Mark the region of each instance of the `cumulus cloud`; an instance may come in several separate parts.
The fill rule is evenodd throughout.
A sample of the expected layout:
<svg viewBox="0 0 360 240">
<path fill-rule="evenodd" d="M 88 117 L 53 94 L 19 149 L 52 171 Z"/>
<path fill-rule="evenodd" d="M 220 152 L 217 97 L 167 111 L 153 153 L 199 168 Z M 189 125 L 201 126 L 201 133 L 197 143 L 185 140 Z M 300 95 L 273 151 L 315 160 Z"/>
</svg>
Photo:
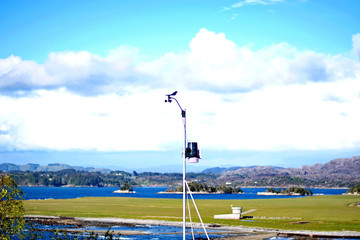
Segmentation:
<svg viewBox="0 0 360 240">
<path fill-rule="evenodd" d="M 37 86 L 41 87 L 54 84 L 56 81 L 56 79 L 46 73 L 46 70 L 43 65 L 37 63 L 32 61 L 23 60 L 19 57 L 15 56 L 11 56 L 4 59 L 0 59 L 0 89 L 9 88 L 14 90 L 19 89 L 27 88 L 33 86 Z"/>
<path fill-rule="evenodd" d="M 291 84 L 313 82 L 334 81 L 342 77 L 356 77 L 359 73 L 359 62 L 340 56 L 328 56 L 311 51 L 299 51 L 294 47 L 286 43 L 282 43 L 276 44 L 254 51 L 248 46 L 239 46 L 229 39 L 222 33 L 217 34 L 202 28 L 199 33 L 194 37 L 190 43 L 190 51 L 179 54 L 168 54 L 155 61 L 143 63 L 138 66 L 139 71 L 154 78 L 159 79 L 168 86 L 172 86 L 180 88 L 201 89 L 206 89 L 210 91 L 245 91 L 273 85 Z"/>
<path fill-rule="evenodd" d="M 356 131 L 360 118 L 358 107 L 360 103 L 360 62 L 347 54 L 332 56 L 308 50 L 302 51 L 286 43 L 280 43 L 254 50 L 247 46 L 239 46 L 223 34 L 201 29 L 190 42 L 188 50 L 180 53 L 168 53 L 152 61 L 143 61 L 137 48 L 124 46 L 111 51 L 104 57 L 86 51 L 50 53 L 46 62 L 42 64 L 12 56 L 0 60 L 0 91 L 27 91 L 28 94 L 14 96 L 10 94 L 0 96 L 0 143 L 1 149 L 54 149 L 59 150 L 80 149 L 106 151 L 157 150 L 182 147 L 182 128 L 180 111 L 175 104 L 164 104 L 165 94 L 179 89 L 178 98 L 184 108 L 188 109 L 188 139 L 199 142 L 203 148 L 214 149 L 281 150 L 296 149 L 309 150 L 338 149 L 360 147 L 360 138 Z M 353 36 L 353 52 L 359 53 L 359 34 Z"/>
<path fill-rule="evenodd" d="M 46 62 L 42 64 L 12 56 L 0 60 L 0 90 L 20 90 L 53 89 L 64 87 L 71 91 L 86 95 L 102 94 L 110 92 L 117 93 L 122 93 L 130 86 L 134 86 L 151 89 L 160 87 L 188 89 L 188 90 L 203 89 L 210 91 L 245 91 L 273 85 L 326 81 L 333 81 L 341 77 L 356 77 L 359 73 L 359 62 L 342 56 L 328 56 L 311 51 L 301 51 L 286 43 L 280 43 L 267 46 L 255 51 L 249 46 L 239 46 L 228 38 L 222 33 L 215 33 L 202 28 L 190 42 L 188 50 L 180 53 L 169 53 L 153 61 L 145 61 L 141 59 L 138 49 L 126 46 L 110 51 L 108 55 L 104 57 L 84 51 L 78 52 L 62 52 L 50 53 Z M 358 50 L 358 35 L 353 36 L 353 47 L 355 54 Z"/>
<path fill-rule="evenodd" d="M 85 51 L 75 52 L 70 51 L 50 53 L 47 60 L 44 64 L 39 64 L 33 61 L 22 60 L 20 57 L 12 56 L 4 59 L 0 59 L 0 90 L 4 90 L 8 89 L 15 90 L 20 90 L 49 89 L 55 89 L 64 86 L 79 93 L 88 94 L 94 93 L 95 94 L 103 93 L 110 89 L 109 86 L 115 91 L 120 91 L 126 87 L 140 80 L 141 74 L 134 72 L 135 63 L 137 59 L 138 49 L 126 46 L 122 46 L 117 49 L 110 51 L 108 55 L 104 57 Z"/>
</svg>

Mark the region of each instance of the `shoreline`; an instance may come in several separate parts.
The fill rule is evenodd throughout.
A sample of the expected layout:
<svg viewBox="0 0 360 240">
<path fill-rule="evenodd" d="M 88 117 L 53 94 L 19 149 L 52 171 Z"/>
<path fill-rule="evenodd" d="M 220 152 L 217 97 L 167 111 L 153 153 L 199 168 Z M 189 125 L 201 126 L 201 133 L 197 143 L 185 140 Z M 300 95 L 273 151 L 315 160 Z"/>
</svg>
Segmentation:
<svg viewBox="0 0 360 240">
<path fill-rule="evenodd" d="M 118 185 L 97 186 L 77 185 L 64 185 L 60 186 L 46 185 L 48 186 L 42 185 L 18 185 L 18 187 L 52 187 L 56 188 L 67 187 L 77 187 L 96 188 L 105 188 L 110 187 L 108 188 L 118 187 Z M 282 187 L 276 186 L 240 186 L 238 187 L 242 189 L 245 188 L 250 188 L 254 189 L 259 188 L 288 188 L 294 186 L 292 185 L 288 186 L 280 186 Z M 324 187 L 304 186 L 300 186 L 300 187 L 312 189 L 337 189 L 341 190 L 346 189 L 350 189 L 347 187 Z M 168 187 L 170 186 L 165 186 L 159 185 L 155 186 L 139 185 L 134 185 L 134 187 L 141 188 L 145 187 L 154 188 Z"/>
<path fill-rule="evenodd" d="M 229 193 L 215 192 L 209 193 L 211 192 L 191 192 L 191 194 L 244 194 L 244 192 L 234 193 Z M 162 192 L 157 192 L 157 194 L 183 194 L 183 192 L 172 192 L 160 191 Z"/>
<path fill-rule="evenodd" d="M 121 193 L 132 194 L 136 193 L 136 191 L 128 190 L 116 190 L 112 192 L 115 193 Z"/>
<path fill-rule="evenodd" d="M 238 236 L 221 238 L 219 239 L 264 239 L 277 236 L 296 237 L 308 237 L 315 238 L 319 237 L 324 238 L 360 238 L 360 232 L 352 231 L 321 231 L 299 230 L 290 230 L 272 229 L 252 227 L 236 226 L 227 226 L 216 224 L 205 224 L 206 229 L 219 230 L 225 234 L 234 234 Z M 161 220 L 141 219 L 112 218 L 102 218 L 80 217 L 63 217 L 55 216 L 33 215 L 25 215 L 24 217 L 33 221 L 40 220 L 50 220 L 59 223 L 65 224 L 74 223 L 85 223 L 90 224 L 100 223 L 117 224 L 150 225 L 170 226 L 181 227 L 183 222 Z M 126 235 L 139 234 L 139 231 L 127 231 Z M 201 223 L 193 223 L 194 228 L 202 228 Z M 244 234 L 254 234 L 254 236 L 244 236 Z M 190 223 L 187 223 L 187 227 L 190 227 Z M 261 235 L 267 236 L 262 238 Z M 120 231 L 119 233 L 124 234 Z"/>
</svg>

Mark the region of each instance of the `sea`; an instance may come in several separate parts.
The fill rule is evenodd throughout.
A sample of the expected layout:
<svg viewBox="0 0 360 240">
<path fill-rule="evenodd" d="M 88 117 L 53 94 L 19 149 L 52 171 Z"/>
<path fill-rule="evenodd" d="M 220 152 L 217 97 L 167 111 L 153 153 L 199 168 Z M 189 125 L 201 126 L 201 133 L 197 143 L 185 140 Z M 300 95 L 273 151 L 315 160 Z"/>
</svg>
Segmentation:
<svg viewBox="0 0 360 240">
<path fill-rule="evenodd" d="M 155 198 L 178 199 L 182 199 L 182 194 L 159 194 L 164 191 L 169 187 L 153 187 L 147 186 L 145 187 L 134 187 L 133 189 L 136 193 L 114 193 L 114 191 L 118 190 L 118 187 L 20 187 L 24 194 L 24 200 L 63 199 L 68 199 L 86 197 L 123 197 L 146 198 Z M 299 196 L 257 195 L 258 192 L 264 192 L 268 188 L 241 188 L 244 193 L 240 194 L 193 194 L 194 199 L 212 199 L 223 200 L 246 199 L 260 199 L 283 198 L 299 198 Z M 346 189 L 327 189 L 309 188 L 314 195 L 340 195 L 346 192 Z"/>
</svg>

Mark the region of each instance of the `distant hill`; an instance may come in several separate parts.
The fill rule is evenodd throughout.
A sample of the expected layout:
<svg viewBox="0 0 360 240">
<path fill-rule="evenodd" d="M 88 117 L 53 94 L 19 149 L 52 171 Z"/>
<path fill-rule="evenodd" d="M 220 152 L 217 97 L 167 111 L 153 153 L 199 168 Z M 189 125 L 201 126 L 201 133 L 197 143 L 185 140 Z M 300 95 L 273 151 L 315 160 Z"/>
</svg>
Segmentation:
<svg viewBox="0 0 360 240">
<path fill-rule="evenodd" d="M 215 167 L 213 168 L 208 168 L 202 171 L 202 173 L 210 173 L 219 174 L 229 171 L 233 171 L 238 169 L 242 167 L 233 167 L 227 168 Z"/>
<path fill-rule="evenodd" d="M 280 168 L 264 166 L 259 166 L 247 168 L 238 168 L 234 170 L 230 170 L 222 172 L 221 178 L 240 178 L 244 180 L 250 180 L 262 178 L 287 177 L 305 178 L 311 180 L 318 181 L 322 180 L 351 181 L 360 181 L 360 156 L 355 156 L 357 157 L 336 159 L 328 162 L 324 164 L 317 164 L 310 166 L 303 166 L 300 168 Z"/>
<path fill-rule="evenodd" d="M 202 171 L 202 173 L 208 173 L 221 174 L 225 172 L 230 172 L 235 171 L 241 169 L 243 169 L 245 172 L 247 168 L 248 169 L 257 168 L 257 166 L 250 166 L 246 167 L 236 167 L 222 168 L 218 167 L 212 168 L 208 168 Z M 268 168 L 281 169 L 283 169 L 280 167 L 275 167 L 271 166 Z"/>
<path fill-rule="evenodd" d="M 25 165 L 19 165 L 8 163 L 2 163 L 4 164 L 0 164 L 0 171 L 6 172 L 13 171 L 20 171 L 41 172 L 39 171 L 48 172 L 54 172 L 63 170 L 68 169 L 72 169 L 77 171 L 96 172 L 108 173 L 112 170 L 105 168 L 82 167 L 76 166 L 72 166 L 65 164 L 60 164 L 56 163 L 52 164 L 48 164 L 47 166 L 42 166 L 38 164 L 34 164 L 30 163 Z"/>
<path fill-rule="evenodd" d="M 270 166 L 261 166 L 220 168 L 210 168 L 201 173 L 188 173 L 187 178 L 189 182 L 195 181 L 201 183 L 218 186 L 226 185 L 246 187 L 287 187 L 291 186 L 304 187 L 350 187 L 360 183 L 360 156 L 350 158 L 336 159 L 323 164 L 317 164 L 310 166 L 303 166 L 299 168 L 282 168 Z M 122 171 L 111 171 L 107 169 L 76 167 L 63 164 L 50 164 L 46 166 L 42 166 L 35 164 L 17 165 L 8 163 L 4 164 L 0 164 L 0 170 L 9 173 L 19 185 L 26 186 L 62 186 L 66 185 L 83 186 L 118 186 L 123 182 L 127 182 L 133 185 L 149 185 L 176 186 L 182 181 L 182 177 L 181 173 L 137 172 L 129 173 Z M 38 174 L 39 171 L 48 173 L 45 174 Z"/>
<path fill-rule="evenodd" d="M 240 186 L 274 186 L 278 187 L 285 186 L 324 187 L 347 187 L 360 183 L 360 156 L 355 157 L 336 159 L 323 164 L 315 164 L 311 166 L 303 166 L 299 168 L 282 168 L 271 166 L 253 166 L 249 167 L 213 168 L 206 169 L 200 173 L 189 173 L 187 178 L 213 185 L 223 185 L 227 183 Z M 95 175 L 110 173 L 111 169 L 75 167 L 64 164 L 50 164 L 43 166 L 36 164 L 17 165 L 9 163 L 0 164 L 0 171 L 7 172 L 11 171 L 48 172 L 54 172 L 54 175 L 61 173 L 61 170 L 71 169 L 77 171 L 84 171 L 90 173 L 101 172 Z M 181 173 L 169 173 L 145 172 L 137 174 L 136 178 L 129 178 L 129 181 L 134 181 L 135 184 L 142 185 L 146 184 L 165 185 L 174 185 L 181 180 Z M 110 181 L 103 184 L 116 184 Z M 134 177 L 130 172 L 125 175 Z M 22 184 L 29 184 L 30 180 Z M 107 176 L 102 176 L 105 180 Z"/>
</svg>

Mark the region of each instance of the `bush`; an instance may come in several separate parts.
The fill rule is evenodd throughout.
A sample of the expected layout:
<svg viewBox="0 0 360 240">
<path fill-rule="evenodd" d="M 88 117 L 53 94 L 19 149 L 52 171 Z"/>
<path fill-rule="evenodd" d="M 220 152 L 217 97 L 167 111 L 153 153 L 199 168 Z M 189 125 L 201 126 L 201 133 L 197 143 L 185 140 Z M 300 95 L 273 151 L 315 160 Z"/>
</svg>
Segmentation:
<svg viewBox="0 0 360 240">
<path fill-rule="evenodd" d="M 128 183 L 127 182 L 123 184 L 120 188 L 120 190 L 125 191 L 133 191 L 133 187 Z"/>
<path fill-rule="evenodd" d="M 25 224 L 25 221 L 23 217 L 24 209 L 22 201 L 23 197 L 23 193 L 17 186 L 17 185 L 11 177 L 5 174 L 0 174 L 0 185 L 1 189 L 0 208 L 0 239 L 14 239 L 16 235 L 18 238 L 21 234 Z"/>
<path fill-rule="evenodd" d="M 356 184 L 358 185 L 355 185 L 351 187 L 347 190 L 347 193 L 356 194 L 360 194 L 360 184 Z"/>
<path fill-rule="evenodd" d="M 312 195 L 312 194 L 311 190 L 307 190 L 303 188 L 295 187 L 290 187 L 289 189 L 285 189 L 281 190 L 282 189 L 276 190 L 272 188 L 269 188 L 265 191 L 267 192 L 279 194 L 279 193 L 283 194 L 287 194 L 291 195 L 291 194 L 308 195 Z"/>
<path fill-rule="evenodd" d="M 196 192 L 215 193 L 223 193 L 227 194 L 238 193 L 242 193 L 243 191 L 239 188 L 228 187 L 224 185 L 218 186 L 209 186 L 204 183 L 192 182 L 191 182 L 188 184 L 191 192 Z M 171 188 L 166 190 L 166 192 L 182 192 L 183 190 L 182 186 L 180 186 L 176 188 Z"/>
</svg>

